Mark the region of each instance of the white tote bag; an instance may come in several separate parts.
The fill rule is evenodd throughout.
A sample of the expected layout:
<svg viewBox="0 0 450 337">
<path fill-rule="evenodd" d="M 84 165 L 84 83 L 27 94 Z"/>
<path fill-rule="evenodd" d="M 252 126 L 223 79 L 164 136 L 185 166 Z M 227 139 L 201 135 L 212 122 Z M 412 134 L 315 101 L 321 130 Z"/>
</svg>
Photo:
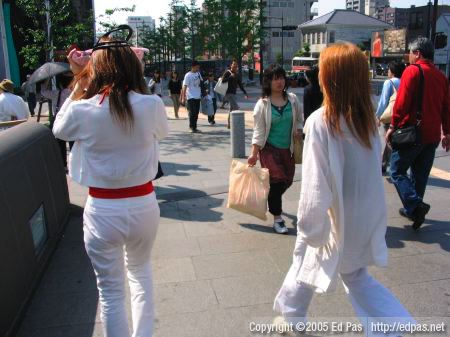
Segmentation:
<svg viewBox="0 0 450 337">
<path fill-rule="evenodd" d="M 223 96 L 225 96 L 228 88 L 228 82 L 224 83 L 222 82 L 222 78 L 223 77 L 219 78 L 217 83 L 215 87 L 214 86 L 214 91 L 219 94 Z"/>
</svg>

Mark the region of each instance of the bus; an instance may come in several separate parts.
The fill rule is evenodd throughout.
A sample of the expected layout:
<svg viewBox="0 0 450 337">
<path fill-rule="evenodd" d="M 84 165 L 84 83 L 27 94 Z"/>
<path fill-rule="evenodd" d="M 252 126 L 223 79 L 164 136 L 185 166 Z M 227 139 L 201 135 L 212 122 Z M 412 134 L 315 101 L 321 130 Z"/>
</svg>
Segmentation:
<svg viewBox="0 0 450 337">
<path fill-rule="evenodd" d="M 293 73 L 300 72 L 304 72 L 310 69 L 310 68 L 318 63 L 318 59 L 313 57 L 294 57 L 292 60 L 292 71 Z"/>
</svg>

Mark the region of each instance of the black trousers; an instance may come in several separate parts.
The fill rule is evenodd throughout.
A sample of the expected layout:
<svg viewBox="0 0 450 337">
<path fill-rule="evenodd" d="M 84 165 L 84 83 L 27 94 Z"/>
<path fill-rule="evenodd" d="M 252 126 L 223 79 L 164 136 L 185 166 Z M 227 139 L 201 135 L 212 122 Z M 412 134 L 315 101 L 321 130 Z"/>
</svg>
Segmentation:
<svg viewBox="0 0 450 337">
<path fill-rule="evenodd" d="M 66 141 L 59 139 L 57 139 L 58 144 L 62 158 L 63 164 L 64 167 L 67 168 L 67 148 Z M 74 144 L 74 142 L 72 141 L 70 142 L 69 143 L 69 149 L 71 150 Z"/>
<path fill-rule="evenodd" d="M 200 99 L 188 99 L 187 102 L 187 106 L 189 114 L 189 127 L 194 130 L 197 129 L 197 122 L 200 109 Z"/>
<path fill-rule="evenodd" d="M 27 100 L 28 105 L 31 116 L 33 116 L 35 115 L 35 111 L 34 111 L 37 104 L 36 98 L 36 94 L 34 93 L 29 93 Z"/>
<path fill-rule="evenodd" d="M 278 182 L 276 183 L 270 183 L 270 188 L 268 196 L 268 201 L 269 211 L 272 215 L 276 216 L 280 216 L 282 213 L 282 196 L 288 188 L 289 186 L 287 183 L 283 182 Z"/>
<path fill-rule="evenodd" d="M 208 116 L 208 122 L 214 122 L 215 118 L 215 114 L 217 110 L 217 100 L 216 98 L 212 98 L 213 103 L 213 107 L 214 113 L 212 116 Z"/>
<path fill-rule="evenodd" d="M 385 172 L 387 168 L 388 166 L 389 168 L 391 158 L 392 150 L 388 144 L 386 144 L 383 152 L 382 159 L 382 168 L 383 172 Z M 389 124 L 385 124 L 384 127 L 386 133 L 389 128 Z"/>
</svg>

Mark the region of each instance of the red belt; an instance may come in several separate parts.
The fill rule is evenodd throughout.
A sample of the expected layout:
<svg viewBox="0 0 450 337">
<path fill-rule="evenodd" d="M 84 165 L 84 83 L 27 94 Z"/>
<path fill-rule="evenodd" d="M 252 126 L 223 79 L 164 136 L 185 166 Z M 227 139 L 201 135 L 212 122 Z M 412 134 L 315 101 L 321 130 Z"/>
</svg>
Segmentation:
<svg viewBox="0 0 450 337">
<path fill-rule="evenodd" d="M 101 188 L 93 187 L 89 187 L 89 195 L 96 198 L 107 199 L 116 199 L 136 197 L 147 195 L 153 192 L 154 188 L 151 180 L 150 182 L 137 186 L 123 188 L 113 189 Z"/>
</svg>

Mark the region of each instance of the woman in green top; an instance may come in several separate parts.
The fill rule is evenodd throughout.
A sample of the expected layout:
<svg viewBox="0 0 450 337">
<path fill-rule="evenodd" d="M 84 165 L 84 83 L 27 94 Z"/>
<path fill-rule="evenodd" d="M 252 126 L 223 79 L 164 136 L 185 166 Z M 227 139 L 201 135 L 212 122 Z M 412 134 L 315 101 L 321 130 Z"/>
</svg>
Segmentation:
<svg viewBox="0 0 450 337">
<path fill-rule="evenodd" d="M 270 176 L 270 189 L 268 199 L 269 211 L 274 217 L 273 229 L 278 233 L 285 234 L 288 230 L 282 217 L 282 196 L 292 183 L 295 171 L 295 164 L 293 156 L 293 149 L 294 137 L 302 137 L 303 121 L 303 115 L 300 110 L 300 104 L 295 94 L 287 93 L 286 73 L 280 66 L 274 65 L 264 71 L 263 88 L 262 98 L 257 103 L 254 110 L 254 129 L 252 143 L 252 153 L 248 160 L 249 166 L 254 166 L 259 158 L 263 168 L 268 168 Z"/>
</svg>

